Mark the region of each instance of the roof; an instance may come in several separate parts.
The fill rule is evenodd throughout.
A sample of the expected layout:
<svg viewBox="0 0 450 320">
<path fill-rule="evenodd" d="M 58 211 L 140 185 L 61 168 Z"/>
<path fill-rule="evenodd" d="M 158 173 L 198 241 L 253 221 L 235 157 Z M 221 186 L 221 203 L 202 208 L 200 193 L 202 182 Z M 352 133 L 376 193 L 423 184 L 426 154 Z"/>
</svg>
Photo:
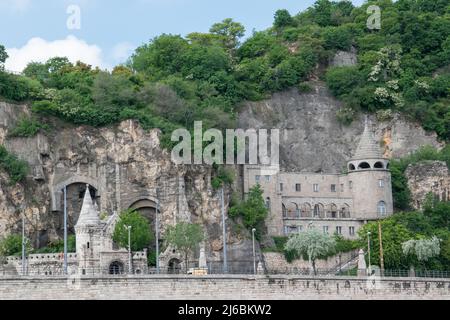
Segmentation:
<svg viewBox="0 0 450 320">
<path fill-rule="evenodd" d="M 86 225 L 97 225 L 101 222 L 100 221 L 99 215 L 92 200 L 89 190 L 89 185 L 87 185 L 86 191 L 84 197 L 81 211 L 77 222 L 77 226 Z"/>
<path fill-rule="evenodd" d="M 360 140 L 360 141 L 353 159 L 378 159 L 383 158 L 380 148 L 379 144 L 376 140 L 373 133 L 370 128 L 368 120 L 366 118 L 365 124 L 365 128 Z"/>
</svg>

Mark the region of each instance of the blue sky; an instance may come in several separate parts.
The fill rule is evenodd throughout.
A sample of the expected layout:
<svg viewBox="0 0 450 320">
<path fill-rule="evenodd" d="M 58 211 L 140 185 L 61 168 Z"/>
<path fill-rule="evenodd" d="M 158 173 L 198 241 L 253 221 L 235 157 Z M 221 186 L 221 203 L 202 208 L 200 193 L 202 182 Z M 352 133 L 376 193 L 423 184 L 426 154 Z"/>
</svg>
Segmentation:
<svg viewBox="0 0 450 320">
<path fill-rule="evenodd" d="M 169 33 L 185 35 L 193 31 L 206 32 L 212 24 L 229 17 L 244 24 L 249 36 L 253 29 L 260 30 L 267 28 L 272 24 L 274 12 L 278 9 L 284 8 L 295 14 L 314 4 L 315 0 L 0 0 L 0 43 L 6 47 L 11 57 L 7 62 L 6 68 L 19 72 L 28 61 L 44 61 L 51 55 L 67 55 L 72 60 L 81 59 L 86 62 L 108 68 L 125 61 L 135 47 L 162 33 Z M 77 5 L 80 9 L 81 29 L 67 29 L 67 21 L 71 15 L 66 12 L 70 5 Z M 354 0 L 353 3 L 359 5 L 364 0 Z"/>
</svg>

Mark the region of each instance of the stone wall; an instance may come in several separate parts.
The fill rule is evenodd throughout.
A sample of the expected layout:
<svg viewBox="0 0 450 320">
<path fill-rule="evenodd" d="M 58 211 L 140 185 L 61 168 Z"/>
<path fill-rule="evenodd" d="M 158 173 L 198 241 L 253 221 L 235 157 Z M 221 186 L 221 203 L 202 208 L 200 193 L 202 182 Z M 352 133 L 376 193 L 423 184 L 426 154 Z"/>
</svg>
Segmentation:
<svg viewBox="0 0 450 320">
<path fill-rule="evenodd" d="M 372 300 L 417 299 L 450 300 L 450 279 L 387 278 L 373 282 L 365 278 L 347 277 L 336 277 L 324 279 L 305 277 L 279 276 L 274 277 L 258 276 L 206 276 L 202 277 L 170 276 L 143 276 L 139 277 L 70 278 L 44 278 L 38 279 L 0 278 L 0 299 L 59 299 L 78 300 L 83 299 L 94 300 L 98 299 L 111 300 L 123 299 L 156 300 L 166 299 L 181 300 L 274 300 L 349 299 Z"/>
<path fill-rule="evenodd" d="M 309 269 L 309 262 L 302 259 L 295 260 L 290 263 L 285 259 L 284 254 L 275 252 L 265 252 L 263 254 L 266 270 L 269 272 L 286 272 L 286 270 L 305 269 Z M 333 256 L 325 260 L 316 260 L 316 269 L 332 269 L 336 268 L 341 264 L 343 264 L 358 256 L 356 251 L 354 252 L 342 253 L 339 260 L 339 255 Z"/>
<path fill-rule="evenodd" d="M 446 163 L 442 161 L 425 161 L 420 163 L 409 165 L 405 173 L 408 180 L 408 186 L 412 194 L 413 203 L 412 204 L 414 208 L 421 209 L 428 193 L 432 193 L 437 198 L 442 201 L 450 201 L 450 177 L 449 170 Z"/>
</svg>

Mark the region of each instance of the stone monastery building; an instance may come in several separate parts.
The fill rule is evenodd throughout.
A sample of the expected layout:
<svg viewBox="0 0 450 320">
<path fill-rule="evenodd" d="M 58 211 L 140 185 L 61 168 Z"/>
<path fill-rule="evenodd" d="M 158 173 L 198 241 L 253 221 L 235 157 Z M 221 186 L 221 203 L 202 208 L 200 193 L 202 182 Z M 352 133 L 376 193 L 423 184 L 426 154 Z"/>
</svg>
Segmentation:
<svg viewBox="0 0 450 320">
<path fill-rule="evenodd" d="M 244 166 L 244 191 L 246 195 L 252 187 L 259 184 L 264 191 L 264 196 L 269 212 L 269 216 L 266 222 L 269 234 L 273 236 L 281 236 L 299 232 L 311 227 L 320 228 L 323 232 L 331 234 L 338 233 L 347 238 L 355 238 L 360 227 L 370 221 L 381 219 L 393 214 L 393 205 L 391 181 L 391 175 L 389 169 L 389 160 L 383 157 L 378 144 L 366 120 L 365 128 L 355 155 L 347 162 L 347 173 L 339 174 L 289 173 L 259 166 Z"/>
</svg>

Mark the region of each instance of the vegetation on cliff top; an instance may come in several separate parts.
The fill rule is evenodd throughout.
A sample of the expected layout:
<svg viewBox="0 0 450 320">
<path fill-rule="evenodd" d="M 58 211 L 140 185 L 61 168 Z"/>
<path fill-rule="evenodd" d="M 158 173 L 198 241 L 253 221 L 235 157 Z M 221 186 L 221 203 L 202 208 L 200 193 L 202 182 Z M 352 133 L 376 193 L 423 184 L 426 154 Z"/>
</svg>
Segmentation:
<svg viewBox="0 0 450 320">
<path fill-rule="evenodd" d="M 312 7 L 294 16 L 285 10 L 276 11 L 273 27 L 255 33 L 243 43 L 244 27 L 230 18 L 213 25 L 208 33 L 191 33 L 186 36 L 163 34 L 137 49 L 125 66 L 118 66 L 111 72 L 98 70 L 80 62 L 73 64 L 64 58 L 54 58 L 45 63 L 30 63 L 24 71 L 24 77 L 0 72 L 0 96 L 15 101 L 32 100 L 35 112 L 56 116 L 70 122 L 98 126 L 110 125 L 124 119 L 138 119 L 145 128 L 161 128 L 166 135 L 180 125 L 191 129 L 195 119 L 207 122 L 203 127 L 232 128 L 238 102 L 245 100 L 259 100 L 273 92 L 300 85 L 314 74 L 326 80 L 332 92 L 346 104 L 339 114 L 340 119 L 350 122 L 357 111 L 397 110 L 421 122 L 425 129 L 435 130 L 443 140 L 450 138 L 450 122 L 449 99 L 450 76 L 448 68 L 450 61 L 450 20 L 448 0 L 404 0 L 393 2 L 389 0 L 370 1 L 360 7 L 354 7 L 350 1 L 333 2 L 326 0 L 318 0 Z M 358 52 L 358 65 L 349 67 L 315 68 L 319 65 L 326 66 L 338 50 Z M 382 14 L 382 30 L 369 30 L 366 25 L 368 17 L 367 7 L 372 4 L 380 5 Z M 6 53 L 0 55 L 0 65 L 7 57 Z M 170 139 L 164 139 L 168 146 Z"/>
</svg>

